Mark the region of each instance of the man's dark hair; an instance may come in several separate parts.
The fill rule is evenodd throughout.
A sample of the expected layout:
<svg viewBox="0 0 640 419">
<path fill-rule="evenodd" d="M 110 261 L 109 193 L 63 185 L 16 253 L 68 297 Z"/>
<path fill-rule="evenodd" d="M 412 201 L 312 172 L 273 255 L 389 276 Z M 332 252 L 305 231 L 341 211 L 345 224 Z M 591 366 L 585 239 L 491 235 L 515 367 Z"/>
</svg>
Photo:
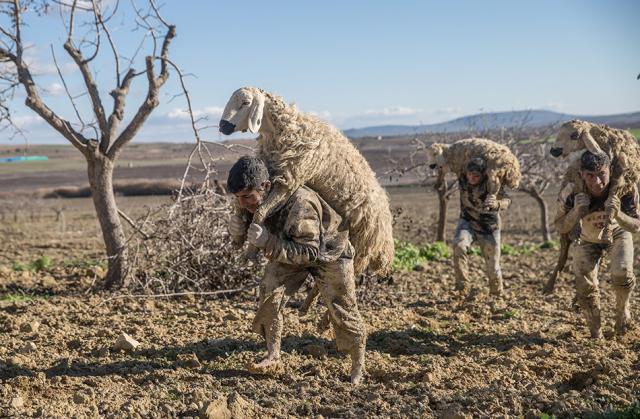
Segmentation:
<svg viewBox="0 0 640 419">
<path fill-rule="evenodd" d="M 234 194 L 246 189 L 253 190 L 259 189 L 262 183 L 269 180 L 269 175 L 268 170 L 263 161 L 255 157 L 249 156 L 243 156 L 232 166 L 228 174 L 227 187 L 229 191 Z"/>
<path fill-rule="evenodd" d="M 608 167 L 610 164 L 610 160 L 607 154 L 603 152 L 593 153 L 589 151 L 585 151 L 581 156 L 581 169 L 591 171 L 597 171 L 606 166 Z"/>
<path fill-rule="evenodd" d="M 486 162 L 483 158 L 477 157 L 470 159 L 467 163 L 465 168 L 466 172 L 471 172 L 484 173 L 486 170 Z"/>
</svg>

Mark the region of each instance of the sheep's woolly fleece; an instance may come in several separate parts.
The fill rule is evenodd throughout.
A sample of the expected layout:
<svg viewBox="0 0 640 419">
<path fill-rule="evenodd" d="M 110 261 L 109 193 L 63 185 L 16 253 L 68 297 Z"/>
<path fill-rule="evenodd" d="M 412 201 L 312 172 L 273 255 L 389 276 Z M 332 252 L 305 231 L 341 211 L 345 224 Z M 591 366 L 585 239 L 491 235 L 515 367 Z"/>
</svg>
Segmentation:
<svg viewBox="0 0 640 419">
<path fill-rule="evenodd" d="M 371 272 L 387 275 L 390 271 L 394 256 L 394 243 L 392 233 L 392 218 L 387 195 L 366 160 L 339 130 L 313 116 L 297 111 L 294 106 L 286 104 L 282 98 L 253 87 L 245 87 L 235 92 L 230 101 L 237 95 L 247 98 L 253 103 L 262 103 L 262 115 L 256 117 L 255 112 L 251 112 L 254 123 L 234 120 L 234 124 L 240 127 L 255 125 L 255 121 L 259 122 L 258 155 L 268 164 L 274 186 L 269 196 L 258 211 L 270 209 L 266 201 L 271 201 L 271 208 L 289 196 L 299 187 L 305 184 L 315 191 L 346 220 L 349 226 L 350 238 L 355 250 L 354 268 L 356 273 L 363 272 L 368 266 Z"/>
<path fill-rule="evenodd" d="M 573 120 L 563 124 L 560 129 L 556 141 L 556 146 L 562 147 L 564 157 L 575 151 L 583 150 L 587 148 L 585 141 L 590 141 L 589 137 L 594 140 L 598 147 L 611 158 L 612 166 L 615 166 L 618 158 L 625 156 L 626 165 L 617 193 L 623 195 L 633 191 L 635 186 L 640 180 L 640 148 L 635 137 L 630 132 L 623 130 L 579 120 Z M 565 182 L 575 183 L 577 190 L 583 190 L 583 183 L 580 177 L 575 175 L 575 164 L 570 164 L 565 178 Z M 573 181 L 566 180 L 570 177 Z"/>
<path fill-rule="evenodd" d="M 457 141 L 452 144 L 433 143 L 428 151 L 428 161 L 437 163 L 446 171 L 454 172 L 458 177 L 464 173 L 466 164 L 472 158 L 481 157 L 487 162 L 487 176 L 490 182 L 495 183 L 492 188 L 496 193 L 499 189 L 499 185 L 504 185 L 513 188 L 518 188 L 521 178 L 520 165 L 518 160 L 508 147 L 483 138 L 471 138 Z"/>
</svg>

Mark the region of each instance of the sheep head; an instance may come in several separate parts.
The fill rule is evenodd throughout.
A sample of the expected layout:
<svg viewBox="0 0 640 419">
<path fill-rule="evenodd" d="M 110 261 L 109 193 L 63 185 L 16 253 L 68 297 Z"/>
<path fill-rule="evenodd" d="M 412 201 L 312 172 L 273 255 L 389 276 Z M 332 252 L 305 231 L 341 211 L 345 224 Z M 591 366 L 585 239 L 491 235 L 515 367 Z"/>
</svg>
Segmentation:
<svg viewBox="0 0 640 419">
<path fill-rule="evenodd" d="M 432 169 L 440 168 L 445 167 L 446 163 L 444 155 L 444 150 L 449 146 L 441 143 L 434 143 L 429 146 L 426 150 L 427 161 L 427 165 Z"/>
<path fill-rule="evenodd" d="M 231 96 L 226 105 L 219 124 L 219 131 L 226 135 L 240 131 L 245 132 L 248 130 L 253 133 L 257 133 L 261 127 L 266 96 L 262 90 L 254 87 L 244 87 L 235 91 Z"/>
<path fill-rule="evenodd" d="M 573 120 L 563 124 L 560 128 L 557 137 L 556 142 L 549 152 L 553 157 L 566 157 L 574 152 L 586 149 L 594 153 L 603 152 L 590 133 L 591 124 L 587 122 L 578 120 Z"/>
</svg>

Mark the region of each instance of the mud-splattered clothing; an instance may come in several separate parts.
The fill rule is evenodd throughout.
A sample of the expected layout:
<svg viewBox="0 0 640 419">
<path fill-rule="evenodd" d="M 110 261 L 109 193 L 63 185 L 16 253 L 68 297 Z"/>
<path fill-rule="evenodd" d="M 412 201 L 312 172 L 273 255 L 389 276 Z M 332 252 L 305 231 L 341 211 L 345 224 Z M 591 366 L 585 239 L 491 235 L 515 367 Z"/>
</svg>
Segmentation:
<svg viewBox="0 0 640 419">
<path fill-rule="evenodd" d="M 477 185 L 472 185 L 468 183 L 465 175 L 461 175 L 458 180 L 460 192 L 461 213 L 460 218 L 469 222 L 470 226 L 477 232 L 481 234 L 490 234 L 494 231 L 500 229 L 501 222 L 500 215 L 498 210 L 490 211 L 483 210 L 482 206 L 488 194 L 486 179 Z M 511 201 L 502 186 L 498 193 L 497 198 L 500 203 L 500 209 L 505 209 L 509 206 Z"/>
<path fill-rule="evenodd" d="M 502 187 L 497 196 L 499 208 L 494 210 L 483 209 L 484 201 L 488 195 L 486 179 L 477 185 L 470 185 L 464 175 L 458 178 L 460 190 L 461 213 L 459 222 L 455 233 L 453 246 L 454 260 L 454 268 L 456 279 L 456 289 L 463 290 L 466 286 L 468 275 L 468 252 L 473 243 L 478 243 L 485 263 L 485 271 L 489 279 L 490 291 L 495 294 L 502 293 L 503 283 L 500 265 L 500 252 L 501 238 L 500 231 L 501 223 L 499 209 L 505 209 L 512 203 Z"/>
<path fill-rule="evenodd" d="M 581 227 L 581 231 L 580 240 L 595 243 L 606 243 L 601 237 L 607 218 L 605 207 L 605 203 L 608 198 L 608 192 L 599 197 L 590 197 L 591 201 L 587 211 L 580 221 Z M 638 211 L 638 194 L 635 190 L 634 192 L 627 194 L 620 199 L 620 210 L 624 213 L 634 218 L 639 218 Z M 574 206 L 575 197 L 576 193 L 571 192 L 564 200 L 564 205 L 559 216 L 561 216 L 569 212 Z M 619 228 L 614 219 L 614 229 Z"/>
<path fill-rule="evenodd" d="M 265 250 L 269 262 L 260 285 L 260 303 L 252 328 L 257 333 L 277 339 L 281 336 L 283 324 L 282 313 L 287 301 L 302 285 L 308 275 L 312 275 L 318 286 L 323 300 L 327 306 L 330 320 L 333 326 L 338 349 L 351 352 L 364 349 L 366 341 L 366 330 L 357 306 L 353 265 L 353 249 L 348 239 L 348 231 L 342 223 L 342 218 L 312 190 L 304 187 L 297 190 L 286 203 L 264 222 L 270 234 Z"/>
<path fill-rule="evenodd" d="M 634 252 L 632 234 L 615 223 L 613 227 L 613 240 L 610 245 L 600 238 L 607 218 L 605 208 L 605 203 L 608 197 L 607 193 L 600 197 L 590 197 L 591 201 L 588 209 L 578 224 L 581 228 L 580 238 L 572 248 L 577 301 L 583 312 L 591 333 L 592 337 L 599 337 L 601 333 L 601 311 L 598 272 L 600 261 L 606 251 L 609 255 L 611 279 L 616 298 L 616 331 L 622 331 L 626 326 L 629 320 L 629 301 L 631 292 L 636 282 L 633 267 Z M 620 211 L 633 218 L 639 218 L 638 209 L 638 193 L 635 191 L 622 197 Z M 562 197 L 564 205 L 560 207 L 558 217 L 566 215 L 574 206 L 575 197 L 576 193 L 572 192 Z"/>
</svg>

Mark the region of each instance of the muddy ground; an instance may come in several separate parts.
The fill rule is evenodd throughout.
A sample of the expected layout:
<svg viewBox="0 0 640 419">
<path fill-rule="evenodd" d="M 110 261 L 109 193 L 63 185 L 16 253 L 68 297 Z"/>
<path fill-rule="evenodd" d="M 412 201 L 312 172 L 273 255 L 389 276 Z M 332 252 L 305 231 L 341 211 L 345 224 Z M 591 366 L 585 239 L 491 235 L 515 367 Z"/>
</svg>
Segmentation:
<svg viewBox="0 0 640 419">
<path fill-rule="evenodd" d="M 473 287 L 466 297 L 454 294 L 451 260 L 426 263 L 423 271 L 396 272 L 394 282 L 361 308 L 369 328 L 366 380 L 355 389 L 348 382 L 349 358 L 337 354 L 330 332 L 319 334 L 315 327 L 324 310 L 317 305 L 307 317 L 299 318 L 295 307 L 303 295 L 287 309 L 282 370 L 271 377 L 248 375 L 245 366 L 261 357 L 264 344 L 248 330 L 255 308 L 255 290 L 248 290 L 231 298 L 193 297 L 174 299 L 125 299 L 93 288 L 105 272 L 100 264 L 100 237 L 88 200 L 65 200 L 66 220 L 62 223 L 51 210 L 32 217 L 25 213 L 6 215 L 0 226 L 0 417 L 196 417 L 203 407 L 228 409 L 237 417 L 504 417 L 539 417 L 544 413 L 562 417 L 585 416 L 631 405 L 640 396 L 640 331 L 636 326 L 624 339 L 611 337 L 613 300 L 607 274 L 602 286 L 606 339 L 591 341 L 584 323 L 571 306 L 573 291 L 568 275 L 560 280 L 556 294 L 542 297 L 541 286 L 556 257 L 556 250 L 532 250 L 520 255 L 502 257 L 507 292 L 503 298 L 490 297 L 479 256 L 472 256 Z M 396 237 L 419 243 L 431 241 L 433 197 L 422 190 L 400 189 L 392 193 L 393 206 L 404 208 L 405 221 L 396 226 Z M 520 196 L 505 220 L 504 242 L 517 246 L 538 241 L 532 202 Z M 123 331 L 141 343 L 133 352 L 113 351 L 114 342 Z M 16 271 L 16 262 L 27 265 L 45 255 L 51 264 L 38 272 Z M 126 212 L 158 201 L 121 199 Z M 640 316 L 637 295 L 632 302 L 633 318 Z"/>
</svg>

